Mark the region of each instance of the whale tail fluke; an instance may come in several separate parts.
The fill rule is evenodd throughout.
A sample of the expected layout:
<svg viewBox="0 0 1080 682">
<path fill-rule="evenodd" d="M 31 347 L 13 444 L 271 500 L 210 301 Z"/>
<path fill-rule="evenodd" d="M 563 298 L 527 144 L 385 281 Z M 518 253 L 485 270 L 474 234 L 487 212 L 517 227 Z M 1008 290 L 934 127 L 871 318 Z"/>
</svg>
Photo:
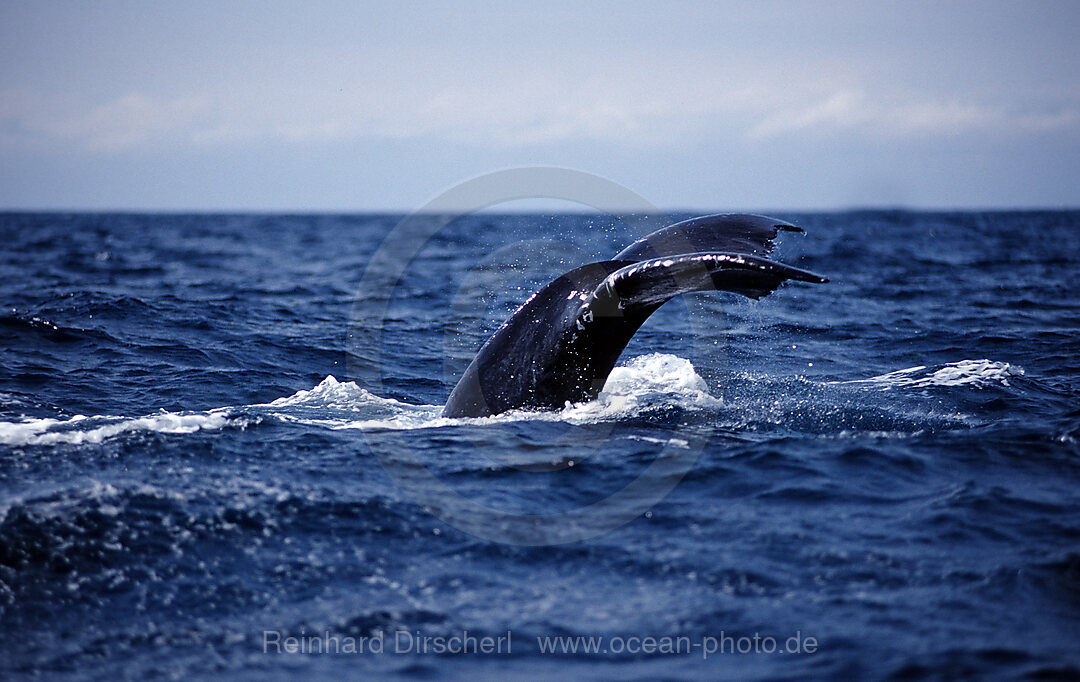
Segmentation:
<svg viewBox="0 0 1080 682">
<path fill-rule="evenodd" d="M 689 292 L 721 290 L 757 299 L 769 294 L 787 279 L 820 284 L 828 280 L 816 274 L 765 259 L 779 230 L 799 230 L 793 225 L 761 216 L 729 215 L 699 218 L 669 226 L 629 246 L 613 260 L 594 263 L 566 272 L 529 298 L 481 348 L 450 395 L 442 415 L 449 417 L 487 416 L 513 409 L 558 409 L 566 403 L 595 398 L 631 337 L 653 312 L 671 298 Z"/>
</svg>

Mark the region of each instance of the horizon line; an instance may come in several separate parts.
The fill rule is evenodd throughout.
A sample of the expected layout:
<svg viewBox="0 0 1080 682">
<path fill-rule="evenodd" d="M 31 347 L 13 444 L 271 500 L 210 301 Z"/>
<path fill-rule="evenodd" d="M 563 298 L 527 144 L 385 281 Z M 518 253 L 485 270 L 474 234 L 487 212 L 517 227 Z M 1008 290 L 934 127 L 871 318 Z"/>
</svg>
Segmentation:
<svg viewBox="0 0 1080 682">
<path fill-rule="evenodd" d="M 0 214 L 117 214 L 140 215 L 427 215 L 446 215 L 449 211 L 430 211 L 395 208 L 314 208 L 308 207 L 286 208 L 218 208 L 212 207 L 192 208 L 80 207 L 0 207 Z M 979 213 L 1071 212 L 1080 211 L 1080 203 L 1075 205 L 974 206 L 930 207 L 902 205 L 855 205 L 824 208 L 737 208 L 725 209 L 659 208 L 647 214 L 679 214 L 702 215 L 730 213 L 750 213 L 754 214 L 787 213 L 814 214 L 876 212 L 915 213 Z M 488 208 L 461 212 L 465 214 L 512 215 L 550 214 L 555 215 L 604 215 L 608 212 L 588 207 L 579 209 L 569 208 L 539 208 Z M 636 211 L 626 211 L 635 214 L 642 214 Z"/>
</svg>

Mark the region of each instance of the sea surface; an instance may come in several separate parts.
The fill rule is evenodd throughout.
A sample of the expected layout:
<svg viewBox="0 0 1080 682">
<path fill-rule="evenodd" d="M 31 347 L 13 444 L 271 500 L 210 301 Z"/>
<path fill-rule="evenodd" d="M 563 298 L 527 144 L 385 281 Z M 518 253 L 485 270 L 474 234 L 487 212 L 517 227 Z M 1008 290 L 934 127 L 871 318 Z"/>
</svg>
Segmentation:
<svg viewBox="0 0 1080 682">
<path fill-rule="evenodd" d="M 1080 668 L 1080 212 L 858 212 L 775 215 L 807 230 L 784 235 L 773 258 L 829 277 L 827 285 L 790 283 L 756 303 L 730 294 L 696 294 L 667 304 L 635 336 L 598 400 L 546 413 L 517 412 L 484 419 L 443 419 L 440 407 L 475 350 L 534 289 L 577 265 L 608 258 L 645 232 L 687 215 L 622 217 L 582 214 L 312 215 L 1 214 L 0 231 L 0 679 L 336 679 L 396 677 L 431 679 L 1078 679 Z"/>
</svg>

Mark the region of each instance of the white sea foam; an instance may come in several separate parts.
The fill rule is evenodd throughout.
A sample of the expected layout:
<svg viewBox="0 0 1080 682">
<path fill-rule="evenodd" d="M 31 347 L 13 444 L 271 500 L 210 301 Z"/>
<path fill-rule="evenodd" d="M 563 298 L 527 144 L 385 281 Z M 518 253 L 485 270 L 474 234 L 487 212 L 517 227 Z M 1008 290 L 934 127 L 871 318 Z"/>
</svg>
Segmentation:
<svg viewBox="0 0 1080 682">
<path fill-rule="evenodd" d="M 380 397 L 350 381 L 343 382 L 330 375 L 312 389 L 299 391 L 291 396 L 277 399 L 268 404 L 252 406 L 256 410 L 263 409 L 271 416 L 287 421 L 337 428 L 361 428 L 408 429 L 439 425 L 442 406 L 409 404 L 390 398 Z M 451 424 L 457 420 L 440 420 Z"/>
<path fill-rule="evenodd" d="M 178 434 L 218 430 L 232 426 L 244 426 L 253 419 L 267 418 L 334 429 L 405 430 L 461 425 L 523 421 L 562 421 L 577 425 L 622 419 L 669 408 L 694 411 L 722 409 L 722 401 L 708 392 L 706 383 L 688 360 L 669 354 L 656 353 L 637 357 L 614 369 L 596 400 L 568 405 L 557 411 L 516 410 L 491 417 L 458 419 L 443 418 L 441 405 L 415 405 L 376 395 L 352 382 L 343 382 L 331 375 L 312 388 L 263 404 L 220 408 L 203 412 L 168 412 L 138 417 L 78 415 L 67 419 L 32 419 L 0 423 L 0 444 L 16 446 L 66 444 L 94 444 L 123 433 L 139 431 Z M 913 367 L 861 380 L 832 383 L 877 385 L 884 387 L 931 387 L 1007 385 L 1010 377 L 1023 376 L 1024 369 L 1007 363 L 984 360 L 966 360 L 935 367 Z"/>
<path fill-rule="evenodd" d="M 201 413 L 165 413 L 135 418 L 112 416 L 93 416 L 77 415 L 68 419 L 32 419 L 19 422 L 0 422 L 0 443 L 10 445 L 34 445 L 99 443 L 108 438 L 124 432 L 141 430 L 165 433 L 190 433 L 202 430 L 217 430 L 223 428 L 228 421 L 222 409 Z"/>
<path fill-rule="evenodd" d="M 574 405 L 567 405 L 560 414 L 562 418 L 572 421 L 596 421 L 629 417 L 647 410 L 668 407 L 687 409 L 716 409 L 722 405 L 722 401 L 708 393 L 706 382 L 696 371 L 690 361 L 670 354 L 655 353 L 633 358 L 627 365 L 614 368 L 596 400 Z"/>
<path fill-rule="evenodd" d="M 306 407 L 347 409 L 355 409 L 368 405 L 384 405 L 407 406 L 406 404 L 392 399 L 381 398 L 352 382 L 342 382 L 330 375 L 310 390 L 301 390 L 290 396 L 277 399 L 265 405 L 272 407 L 291 407 L 295 406 Z"/>
<path fill-rule="evenodd" d="M 577 424 L 625 418 L 649 409 L 669 406 L 687 409 L 706 409 L 720 404 L 719 400 L 708 394 L 705 383 L 688 360 L 665 354 L 652 354 L 635 358 L 624 366 L 615 368 L 597 399 L 579 404 L 567 404 L 562 410 L 551 412 L 516 410 L 493 417 L 461 419 L 442 418 L 442 405 L 415 405 L 376 395 L 352 382 L 343 382 L 329 375 L 316 386 L 264 404 L 220 408 L 204 412 L 178 413 L 165 412 L 136 418 L 116 416 L 77 416 L 66 419 L 31 419 L 15 422 L 0 422 L 0 445 L 40 445 L 97 443 L 125 432 L 144 431 L 173 434 L 220 429 L 262 417 L 335 429 L 362 429 L 403 430 L 439 427 L 472 423 L 508 422 L 527 420 L 564 421 Z"/>
<path fill-rule="evenodd" d="M 705 381 L 699 376 L 690 362 L 673 355 L 656 353 L 634 358 L 628 363 L 613 370 L 601 392 L 595 400 L 575 404 L 567 403 L 561 411 L 513 410 L 496 416 L 475 418 L 443 418 L 441 405 L 413 405 L 375 395 L 351 382 L 339 382 L 332 375 L 310 391 L 302 391 L 292 396 L 275 401 L 269 406 L 315 406 L 330 404 L 341 408 L 350 405 L 364 415 L 360 418 L 339 412 L 333 419 L 323 419 L 323 424 L 335 428 L 401 430 L 439 427 L 472 423 L 528 421 L 563 421 L 576 424 L 592 423 L 629 417 L 647 410 L 674 407 L 685 409 L 707 409 L 719 406 L 722 402 L 708 393 Z M 295 420 L 304 421 L 303 416 L 293 414 Z"/>
<path fill-rule="evenodd" d="M 837 383 L 868 383 L 886 386 L 909 387 L 916 388 L 966 386 L 981 388 L 993 385 L 1009 386 L 1009 378 L 1025 375 L 1023 368 L 1008 363 L 983 360 L 964 360 L 935 367 L 919 366 L 904 369 L 865 379 Z"/>
</svg>

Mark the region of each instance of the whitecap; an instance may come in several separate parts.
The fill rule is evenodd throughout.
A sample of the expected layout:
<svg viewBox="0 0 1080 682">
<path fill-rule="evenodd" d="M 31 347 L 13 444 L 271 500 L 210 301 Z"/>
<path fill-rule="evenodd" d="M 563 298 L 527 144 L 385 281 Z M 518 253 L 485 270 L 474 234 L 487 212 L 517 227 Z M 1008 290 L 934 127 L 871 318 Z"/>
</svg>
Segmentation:
<svg viewBox="0 0 1080 682">
<path fill-rule="evenodd" d="M 669 354 L 655 353 L 634 358 L 613 370 L 597 399 L 570 405 L 556 411 L 514 410 L 496 416 L 477 418 L 443 418 L 441 405 L 416 405 L 376 395 L 352 381 L 341 381 L 330 375 L 315 386 L 266 403 L 236 407 L 225 407 L 203 412 L 167 412 L 135 418 L 118 416 L 75 416 L 68 419 L 31 419 L 15 422 L 0 422 L 0 443 L 10 445 L 41 445 L 97 443 L 125 432 L 144 431 L 171 434 L 183 434 L 244 425 L 250 419 L 268 418 L 334 429 L 406 430 L 460 425 L 525 421 L 562 421 L 575 424 L 584 424 L 628 418 L 655 410 L 671 409 L 702 410 L 718 408 L 723 402 L 708 393 L 706 383 L 688 360 Z"/>
<path fill-rule="evenodd" d="M 79 414 L 68 419 L 41 418 L 14 422 L 0 422 L 0 444 L 13 445 L 41 445 L 99 443 L 108 438 L 128 431 L 150 431 L 164 433 L 191 433 L 202 430 L 219 430 L 229 422 L 222 409 L 201 413 L 164 413 L 134 418 L 107 415 L 90 417 Z"/>
<path fill-rule="evenodd" d="M 1023 376 L 1025 372 L 1021 367 L 1007 363 L 982 359 L 980 360 L 963 360 L 934 367 L 919 366 L 898 370 L 870 378 L 836 383 L 868 383 L 888 386 L 922 388 L 935 386 L 940 387 L 966 386 L 982 388 L 994 385 L 1009 386 L 1009 378 Z"/>
</svg>

